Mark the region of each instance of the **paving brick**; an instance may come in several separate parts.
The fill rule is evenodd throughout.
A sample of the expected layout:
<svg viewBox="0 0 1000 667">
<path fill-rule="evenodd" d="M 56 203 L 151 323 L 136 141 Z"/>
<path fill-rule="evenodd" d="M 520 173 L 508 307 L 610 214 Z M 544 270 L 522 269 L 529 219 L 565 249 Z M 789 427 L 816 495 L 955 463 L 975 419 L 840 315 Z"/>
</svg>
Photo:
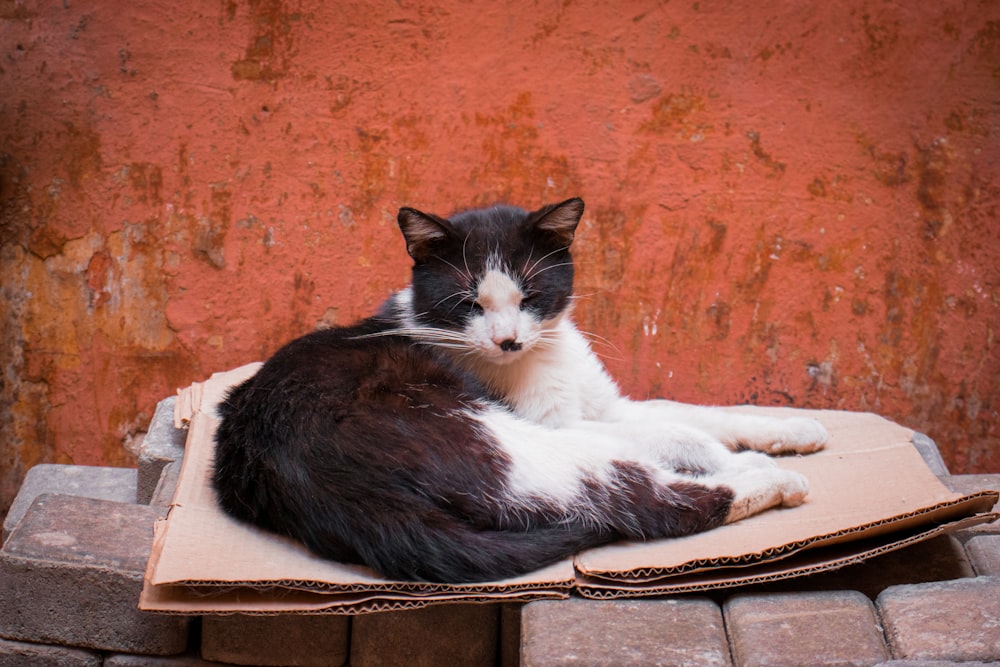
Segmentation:
<svg viewBox="0 0 1000 667">
<path fill-rule="evenodd" d="M 43 644 L 37 644 L 8 640 L 0 638 L 0 667 L 101 667 L 102 663 L 101 654 L 81 649 Z"/>
<path fill-rule="evenodd" d="M 165 510 L 146 506 L 55 494 L 41 494 L 30 507 L 0 553 L 0 637 L 23 641 L 67 645 L 119 652 L 164 655 L 181 653 L 186 647 L 188 618 L 158 615 L 139 611 L 137 606 L 144 571 L 151 547 L 153 523 Z"/>
<path fill-rule="evenodd" d="M 849 566 L 834 571 L 769 583 L 751 588 L 750 592 L 783 592 L 839 590 L 857 590 L 874 599 L 887 587 L 894 585 L 947 580 L 975 576 L 975 572 L 961 543 L 949 534 L 938 537 Z"/>
<path fill-rule="evenodd" d="M 858 591 L 835 591 L 829 592 L 736 595 L 724 604 L 726 625 L 728 629 L 734 662 L 737 667 L 760 665 L 796 667 L 802 665 L 870 665 L 890 657 L 871 601 Z"/>
<path fill-rule="evenodd" d="M 214 662 L 206 660 L 196 654 L 188 654 L 172 656 L 149 656 L 129 654 L 114 654 L 106 657 L 102 667 L 219 667 L 227 663 Z"/>
<path fill-rule="evenodd" d="M 965 494 L 973 493 L 984 490 L 1000 490 L 1000 474 L 963 474 L 961 475 L 951 475 L 943 480 L 946 485 L 953 490 L 960 493 Z"/>
<path fill-rule="evenodd" d="M 265 616 L 231 615 L 227 616 L 206 616 L 202 618 L 202 633 L 201 656 L 206 659 L 234 664 L 275 666 L 290 665 L 301 667 L 336 667 L 345 663 L 348 653 L 350 621 L 347 617 L 326 615 L 299 615 Z"/>
<path fill-rule="evenodd" d="M 878 597 L 877 606 L 893 657 L 901 659 L 969 661 L 978 660 L 983 661 L 1000 659 L 1000 578 L 980 577 L 955 581 L 896 586 L 887 589 Z"/>
<path fill-rule="evenodd" d="M 499 667 L 519 667 L 520 661 L 521 629 L 521 615 L 525 603 L 502 603 L 500 610 L 500 626 L 499 647 L 500 651 L 499 662 Z"/>
<path fill-rule="evenodd" d="M 585 666 L 672 665 L 731 665 L 721 610 L 713 601 L 703 598 L 675 598 L 651 600 L 600 601 L 571 598 L 567 600 L 533 602 L 524 607 L 521 620 L 522 630 L 521 663 L 523 667 L 535 667 L 561 665 Z"/>
<path fill-rule="evenodd" d="M 409 667 L 428 667 L 442 665 L 494 666 L 498 651 L 499 605 L 463 603 L 431 606 L 420 609 L 366 614 L 352 618 L 350 657 L 350 667 L 364 667 L 405 665 Z"/>
<path fill-rule="evenodd" d="M 923 660 L 891 660 L 886 662 L 880 663 L 874 667 L 1000 667 L 1000 662 L 992 661 L 987 662 L 979 661 L 964 662 L 931 660 L 927 661 Z"/>
<path fill-rule="evenodd" d="M 161 471 L 161 477 L 151 498 L 148 504 L 159 507 L 169 507 L 173 499 L 179 477 L 181 465 L 181 461 L 173 461 L 166 464 Z"/>
<path fill-rule="evenodd" d="M 937 477 L 945 477 L 949 475 L 949 472 L 938 447 L 935 441 L 925 434 L 917 432 L 913 432 L 912 443 L 921 455 L 925 462 Z"/>
<path fill-rule="evenodd" d="M 142 504 L 148 504 L 153 496 L 160 479 L 163 468 L 170 462 L 182 460 L 187 433 L 185 429 L 175 429 L 174 424 L 174 408 L 177 397 L 168 397 L 158 403 L 149 427 L 140 447 L 138 463 L 138 479 L 136 501 Z"/>
<path fill-rule="evenodd" d="M 979 535 L 973 537 L 966 542 L 965 547 L 974 570 L 979 575 L 1000 575 L 1000 535 Z"/>
<path fill-rule="evenodd" d="M 29 470 L 8 513 L 3 525 L 3 541 L 5 542 L 34 500 L 43 493 L 54 493 L 123 502 L 134 502 L 137 485 L 137 469 L 51 464 L 39 464 Z"/>
<path fill-rule="evenodd" d="M 953 475 L 943 479 L 944 483 L 954 491 L 964 494 L 974 493 L 983 490 L 1000 490 L 1000 474 L 970 474 L 966 475 Z M 955 536 L 963 542 L 977 535 L 1000 534 L 1000 521 L 987 524 L 983 524 L 957 532 Z M 1000 511 L 1000 506 L 994 506 L 992 512 Z"/>
</svg>

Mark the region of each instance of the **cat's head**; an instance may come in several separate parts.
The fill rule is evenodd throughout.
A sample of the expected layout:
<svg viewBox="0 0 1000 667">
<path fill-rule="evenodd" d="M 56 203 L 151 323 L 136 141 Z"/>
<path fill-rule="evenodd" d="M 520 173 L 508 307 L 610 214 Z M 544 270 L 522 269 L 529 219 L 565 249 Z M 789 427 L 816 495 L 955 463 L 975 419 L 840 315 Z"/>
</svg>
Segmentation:
<svg viewBox="0 0 1000 667">
<path fill-rule="evenodd" d="M 398 222 L 414 264 L 410 306 L 415 323 L 425 330 L 424 339 L 492 363 L 507 364 L 542 343 L 568 309 L 571 302 L 574 274 L 570 246 L 585 206 L 581 199 L 575 198 L 530 212 L 508 205 L 467 211 L 445 218 L 408 208 L 399 209 Z"/>
</svg>

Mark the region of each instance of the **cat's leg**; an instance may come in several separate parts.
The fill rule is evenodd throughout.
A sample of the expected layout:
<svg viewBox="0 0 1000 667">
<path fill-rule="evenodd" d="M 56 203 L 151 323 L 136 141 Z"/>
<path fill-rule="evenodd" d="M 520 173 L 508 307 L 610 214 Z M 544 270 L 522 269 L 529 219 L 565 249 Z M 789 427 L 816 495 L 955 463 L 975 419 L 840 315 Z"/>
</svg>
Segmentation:
<svg viewBox="0 0 1000 667">
<path fill-rule="evenodd" d="M 730 453 L 727 465 L 724 469 L 708 478 L 706 482 L 716 483 L 732 489 L 734 493 L 733 500 L 726 522 L 730 523 L 778 506 L 793 507 L 803 503 L 809 491 L 808 480 L 800 473 L 782 468 L 771 458 L 762 453 L 753 451 Z"/>
<path fill-rule="evenodd" d="M 604 526 L 634 540 L 691 534 L 746 517 L 776 506 L 801 504 L 809 489 L 804 476 L 778 467 L 777 462 L 758 452 L 732 452 L 703 432 L 684 426 L 581 422 L 565 428 L 551 429 L 502 412 L 489 414 L 483 419 L 510 464 L 506 485 L 511 499 L 530 498 L 550 520 L 588 526 Z"/>
<path fill-rule="evenodd" d="M 595 433 L 606 434 L 623 455 L 638 460 L 650 461 L 667 470 L 696 475 L 704 475 L 721 471 L 728 466 L 732 453 L 724 444 L 704 431 L 685 424 L 662 421 L 634 420 L 632 421 L 604 422 L 582 421 L 574 426 Z"/>
<path fill-rule="evenodd" d="M 612 423 L 594 427 L 605 432 L 616 432 L 630 442 L 626 450 L 640 460 L 649 461 L 664 468 L 666 480 L 677 480 L 676 474 L 699 484 L 732 490 L 732 501 L 725 522 L 733 522 L 777 506 L 793 507 L 802 503 L 808 492 L 808 481 L 799 473 L 780 468 L 775 460 L 762 452 L 752 451 L 734 452 L 704 431 L 683 425 L 671 424 Z"/>
<path fill-rule="evenodd" d="M 667 455 L 654 456 L 639 430 L 612 428 L 611 423 L 579 422 L 564 428 L 548 428 L 504 412 L 492 412 L 482 417 L 482 421 L 501 448 L 509 465 L 505 485 L 512 512 L 537 516 L 522 523 L 538 521 L 537 514 L 560 525 L 577 525 L 601 531 L 611 531 L 611 536 L 645 539 L 689 534 L 720 525 L 726 520 L 735 494 L 729 487 L 675 471 L 663 462 Z M 699 464 L 715 469 L 721 461 L 702 457 Z M 673 456 L 673 460 L 693 462 L 687 457 Z M 724 455 L 733 456 L 719 443 L 719 450 Z"/>
<path fill-rule="evenodd" d="M 794 453 L 804 454 L 821 450 L 830 437 L 825 428 L 815 419 L 802 417 L 780 418 L 739 413 L 721 408 L 691 405 L 662 400 L 634 401 L 622 398 L 610 413 L 612 419 L 632 421 L 660 421 L 690 426 L 704 431 L 733 450 L 744 448 L 773 454 Z"/>
</svg>

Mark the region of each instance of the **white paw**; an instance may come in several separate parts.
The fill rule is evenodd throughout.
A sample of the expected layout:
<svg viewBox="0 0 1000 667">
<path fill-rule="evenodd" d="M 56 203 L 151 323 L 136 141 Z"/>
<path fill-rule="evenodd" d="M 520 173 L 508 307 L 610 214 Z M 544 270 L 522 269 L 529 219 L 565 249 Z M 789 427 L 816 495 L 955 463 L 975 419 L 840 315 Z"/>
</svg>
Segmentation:
<svg viewBox="0 0 1000 667">
<path fill-rule="evenodd" d="M 809 492 L 809 486 L 807 478 L 800 473 L 792 471 L 783 470 L 783 478 L 780 489 L 782 497 L 781 504 L 786 507 L 794 507 L 802 504 Z"/>
<path fill-rule="evenodd" d="M 806 454 L 823 449 L 830 436 L 824 426 L 814 419 L 797 417 L 781 420 L 774 433 L 772 441 L 766 451 L 773 454 L 790 453 Z"/>
</svg>

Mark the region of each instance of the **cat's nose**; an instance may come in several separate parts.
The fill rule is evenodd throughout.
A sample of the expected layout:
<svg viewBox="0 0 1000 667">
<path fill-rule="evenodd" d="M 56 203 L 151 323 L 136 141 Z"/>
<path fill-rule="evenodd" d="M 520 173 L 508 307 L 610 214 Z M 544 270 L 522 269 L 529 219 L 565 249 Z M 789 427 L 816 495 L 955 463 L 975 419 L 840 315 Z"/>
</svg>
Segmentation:
<svg viewBox="0 0 1000 667">
<path fill-rule="evenodd" d="M 518 351 L 522 349 L 522 344 L 517 342 L 513 339 L 507 339 L 500 342 L 499 345 L 500 349 L 505 352 L 511 352 Z"/>
</svg>

